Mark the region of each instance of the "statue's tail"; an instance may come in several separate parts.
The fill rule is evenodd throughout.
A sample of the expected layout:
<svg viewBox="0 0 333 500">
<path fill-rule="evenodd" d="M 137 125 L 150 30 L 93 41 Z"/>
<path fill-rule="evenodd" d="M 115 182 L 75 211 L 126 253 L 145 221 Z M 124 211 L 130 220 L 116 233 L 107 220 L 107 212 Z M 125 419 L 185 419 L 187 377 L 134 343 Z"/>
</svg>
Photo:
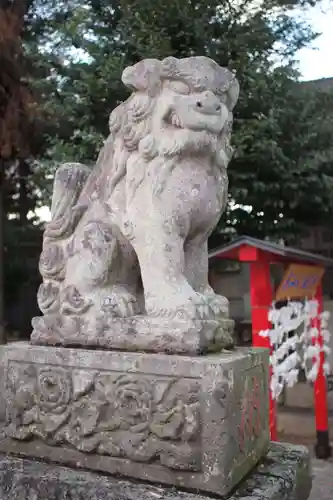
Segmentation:
<svg viewBox="0 0 333 500">
<path fill-rule="evenodd" d="M 47 225 L 45 231 L 45 238 L 54 240 L 61 239 L 68 237 L 72 234 L 80 218 L 87 207 L 81 204 L 77 205 L 77 202 L 91 172 L 90 168 L 83 164 L 77 163 L 65 163 L 56 172 L 54 181 L 52 202 L 51 209 L 51 220 Z"/>
<path fill-rule="evenodd" d="M 59 312 L 60 302 L 60 292 L 61 284 L 65 277 L 66 271 L 66 260 L 64 240 L 72 235 L 79 221 L 87 207 L 82 205 L 77 204 L 81 192 L 91 171 L 87 166 L 77 163 L 66 163 L 59 168 L 55 175 L 51 208 L 51 221 L 46 225 L 43 242 L 43 250 L 40 257 L 39 268 L 43 281 L 38 291 L 37 298 L 40 310 L 45 314 L 53 314 Z"/>
</svg>

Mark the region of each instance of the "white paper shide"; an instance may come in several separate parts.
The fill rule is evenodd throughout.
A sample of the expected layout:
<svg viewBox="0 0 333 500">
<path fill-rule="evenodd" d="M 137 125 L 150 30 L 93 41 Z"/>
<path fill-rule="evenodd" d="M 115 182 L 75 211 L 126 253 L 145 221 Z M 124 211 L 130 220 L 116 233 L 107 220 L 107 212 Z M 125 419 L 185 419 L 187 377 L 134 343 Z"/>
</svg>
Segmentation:
<svg viewBox="0 0 333 500">
<path fill-rule="evenodd" d="M 285 386 L 291 387 L 297 382 L 300 369 L 304 370 L 307 380 L 312 383 L 316 381 L 319 373 L 322 352 L 324 356 L 323 370 L 325 375 L 330 374 L 330 366 L 327 360 L 327 356 L 330 352 L 329 344 L 330 334 L 328 327 L 329 312 L 320 312 L 318 300 L 308 300 L 304 302 L 291 301 L 281 308 L 277 308 L 273 302 L 267 318 L 272 324 L 272 329 L 261 331 L 259 335 L 270 339 L 272 350 L 270 361 L 272 370 L 271 381 L 271 391 L 273 399 L 277 399 Z"/>
</svg>

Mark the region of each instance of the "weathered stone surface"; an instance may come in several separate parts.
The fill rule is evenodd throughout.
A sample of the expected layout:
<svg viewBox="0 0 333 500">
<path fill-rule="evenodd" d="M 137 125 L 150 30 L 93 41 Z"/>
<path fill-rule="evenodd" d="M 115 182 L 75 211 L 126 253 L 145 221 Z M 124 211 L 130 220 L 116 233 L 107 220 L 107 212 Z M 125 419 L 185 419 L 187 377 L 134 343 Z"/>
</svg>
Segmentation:
<svg viewBox="0 0 333 500">
<path fill-rule="evenodd" d="M 69 345 L 75 339 L 75 345 L 97 345 L 109 348 L 135 349 L 136 342 L 139 349 L 193 354 L 208 349 L 210 344 L 230 345 L 230 328 L 217 320 L 228 318 L 228 302 L 225 297 L 217 295 L 208 283 L 208 257 L 207 240 L 225 209 L 228 193 L 227 167 L 232 156 L 231 135 L 234 107 L 238 99 L 239 85 L 234 74 L 205 56 L 181 59 L 169 57 L 161 61 L 153 59 L 144 60 L 124 70 L 122 82 L 134 91 L 131 97 L 115 109 L 110 116 L 110 133 L 92 171 L 83 164 L 71 163 L 60 166 L 55 176 L 51 210 L 51 220 L 46 226 L 39 266 L 43 281 L 38 293 L 38 304 L 45 317 L 34 319 L 33 343 Z M 153 340 L 155 334 L 158 338 L 155 346 Z"/>
<path fill-rule="evenodd" d="M 0 394 L 4 395 L 6 410 L 2 423 L 0 450 L 32 457 L 46 458 L 60 463 L 129 476 L 135 478 L 226 495 L 248 473 L 267 451 L 269 443 L 268 412 L 268 352 L 264 350 L 241 350 L 198 357 L 172 356 L 160 354 L 129 353 L 32 346 L 23 342 L 0 347 L 0 367 L 3 371 L 0 387 Z"/>
<path fill-rule="evenodd" d="M 125 481 L 112 477 L 104 476 L 58 466 L 45 464 L 35 461 L 0 455 L 0 499 L 8 500 L 103 500 L 209 500 L 205 496 L 173 489 Z M 226 496 L 225 500 L 307 500 L 311 489 L 310 461 L 308 451 L 303 447 L 297 447 L 272 443 L 268 455 L 234 493 Z"/>
<path fill-rule="evenodd" d="M 215 320 L 195 320 L 167 319 L 145 316 L 134 316 L 130 318 L 121 318 L 110 317 L 106 314 L 100 314 L 93 329 L 87 329 L 86 325 L 82 324 L 80 316 L 63 317 L 59 315 L 50 315 L 34 318 L 33 323 L 34 330 L 31 336 L 31 343 L 35 345 L 73 346 L 91 347 L 122 350 L 127 351 L 164 352 L 170 354 L 187 354 L 194 355 L 209 352 L 219 351 L 223 349 L 233 347 L 234 339 L 233 340 L 234 320 L 219 318 Z"/>
</svg>

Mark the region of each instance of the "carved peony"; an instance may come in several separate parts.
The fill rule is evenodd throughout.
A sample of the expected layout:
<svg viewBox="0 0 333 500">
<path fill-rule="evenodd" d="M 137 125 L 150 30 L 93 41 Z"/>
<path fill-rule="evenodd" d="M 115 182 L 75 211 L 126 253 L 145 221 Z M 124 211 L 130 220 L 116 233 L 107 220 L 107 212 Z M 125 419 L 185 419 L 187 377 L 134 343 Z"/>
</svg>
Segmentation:
<svg viewBox="0 0 333 500">
<path fill-rule="evenodd" d="M 228 316 L 228 304 L 226 299 L 215 294 L 208 283 L 208 258 L 207 241 L 226 206 L 228 191 L 227 167 L 232 155 L 230 141 L 234 107 L 238 99 L 239 85 L 233 73 L 206 57 L 192 57 L 184 59 L 170 57 L 161 61 L 152 59 L 142 61 L 124 71 L 122 78 L 124 84 L 133 90 L 131 97 L 112 112 L 109 120 L 110 133 L 91 172 L 82 164 L 65 164 L 56 172 L 52 205 L 52 219 L 45 232 L 45 250 L 41 257 L 40 269 L 44 280 L 54 277 L 60 286 L 60 301 L 58 314 L 76 315 L 82 317 L 82 332 L 93 330 L 101 310 L 112 317 L 129 317 L 137 314 L 181 320 L 211 320 Z M 139 278 L 143 284 L 145 301 L 140 301 Z M 78 296 L 82 298 L 83 307 L 72 306 Z M 64 260 L 65 268 L 59 275 L 58 267 Z M 60 254 L 60 247 L 66 249 L 64 256 Z M 109 302 L 113 307 L 104 308 Z"/>
<path fill-rule="evenodd" d="M 9 392 L 9 412 L 7 417 L 9 422 L 8 431 L 8 435 L 17 439 L 29 439 L 33 436 L 37 436 L 43 439 L 53 435 L 69 418 L 69 403 L 72 396 L 72 381 L 68 372 L 60 367 L 35 368 L 33 364 L 24 369 L 20 369 L 16 372 L 13 370 L 11 378 L 8 382 Z M 16 374 L 23 378 L 20 382 Z"/>
<path fill-rule="evenodd" d="M 116 380 L 113 386 L 113 391 L 112 396 L 114 403 L 114 419 L 119 422 L 120 428 L 124 429 L 137 428 L 138 425 L 141 430 L 150 425 L 152 410 L 153 393 L 151 384 L 146 380 L 137 380 L 129 376 L 123 375 Z"/>
<path fill-rule="evenodd" d="M 68 371 L 60 367 L 49 368 L 40 368 L 37 375 L 35 400 L 37 405 L 42 412 L 60 414 L 66 411 L 72 396 L 72 380 Z"/>
<path fill-rule="evenodd" d="M 7 383 L 7 394 L 8 405 L 6 433 L 8 437 L 19 440 L 39 439 L 52 446 L 65 444 L 80 451 L 97 453 L 141 461 L 158 461 L 172 468 L 196 470 L 200 467 L 200 422 L 199 383 L 192 380 L 157 380 L 153 382 L 145 378 L 127 374 L 116 375 L 111 373 L 74 373 L 70 370 L 59 367 L 27 365 L 12 364 Z M 73 390 L 76 383 L 81 377 L 85 382 L 80 381 L 81 391 Z"/>
</svg>

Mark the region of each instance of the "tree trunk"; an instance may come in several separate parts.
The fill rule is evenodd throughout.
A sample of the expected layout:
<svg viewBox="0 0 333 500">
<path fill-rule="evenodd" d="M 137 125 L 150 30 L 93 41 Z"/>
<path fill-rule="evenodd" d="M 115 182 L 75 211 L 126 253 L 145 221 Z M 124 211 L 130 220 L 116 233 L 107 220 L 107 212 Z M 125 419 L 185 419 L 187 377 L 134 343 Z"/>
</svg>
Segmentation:
<svg viewBox="0 0 333 500">
<path fill-rule="evenodd" d="M 3 206 L 4 186 L 4 175 L 5 163 L 0 157 L 0 344 L 5 344 L 6 342 L 5 324 L 4 311 L 4 275 L 3 271 L 4 267 L 4 212 Z"/>
<path fill-rule="evenodd" d="M 18 166 L 17 168 L 19 180 L 19 222 L 21 226 L 27 225 L 27 218 L 30 208 L 30 206 L 28 194 L 27 181 L 30 171 L 29 165 L 23 160 L 19 160 Z"/>
</svg>

